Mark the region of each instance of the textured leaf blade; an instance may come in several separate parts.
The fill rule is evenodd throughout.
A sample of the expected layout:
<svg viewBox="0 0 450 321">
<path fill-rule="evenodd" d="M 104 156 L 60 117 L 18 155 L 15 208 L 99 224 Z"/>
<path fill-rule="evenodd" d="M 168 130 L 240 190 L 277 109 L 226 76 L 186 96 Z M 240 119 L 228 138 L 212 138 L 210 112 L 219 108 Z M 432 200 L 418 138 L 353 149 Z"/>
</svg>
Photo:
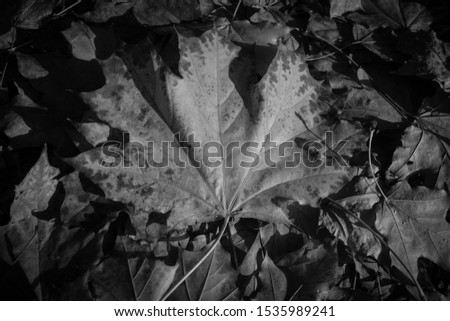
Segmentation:
<svg viewBox="0 0 450 321">
<path fill-rule="evenodd" d="M 418 258 L 423 257 L 428 259 L 448 270 L 450 267 L 450 225 L 445 218 L 450 207 L 450 198 L 445 190 L 432 190 L 425 187 L 417 187 L 413 189 L 407 182 L 401 182 L 394 187 L 394 192 L 388 196 L 391 209 L 383 202 L 376 208 L 377 218 L 376 225 L 381 234 L 387 238 L 388 243 L 411 271 L 416 278 L 418 271 Z M 403 267 L 399 265 L 397 259 L 392 256 L 393 264 L 403 271 Z"/>
<path fill-rule="evenodd" d="M 48 203 L 55 192 L 58 181 L 54 178 L 60 173 L 58 169 L 50 166 L 47 156 L 47 149 L 44 148 L 39 159 L 21 183 L 16 188 L 14 201 L 11 207 L 11 220 L 5 233 L 2 233 L 2 241 L 10 245 L 10 258 L 5 261 L 18 262 L 23 270 L 39 299 L 43 298 L 41 284 L 39 278 L 41 270 L 40 263 L 40 251 L 49 238 L 54 227 L 54 221 L 47 221 L 39 220 L 34 214 L 45 211 L 48 207 Z"/>
<path fill-rule="evenodd" d="M 231 265 L 230 254 L 224 250 L 220 243 L 207 258 L 168 299 L 175 300 L 208 301 L 235 300 L 239 300 L 239 291 L 235 283 L 237 278 L 238 273 Z M 180 260 L 180 267 L 177 275 L 180 277 L 194 266 L 204 255 L 212 244 L 210 244 L 200 251 L 183 251 Z"/>
</svg>

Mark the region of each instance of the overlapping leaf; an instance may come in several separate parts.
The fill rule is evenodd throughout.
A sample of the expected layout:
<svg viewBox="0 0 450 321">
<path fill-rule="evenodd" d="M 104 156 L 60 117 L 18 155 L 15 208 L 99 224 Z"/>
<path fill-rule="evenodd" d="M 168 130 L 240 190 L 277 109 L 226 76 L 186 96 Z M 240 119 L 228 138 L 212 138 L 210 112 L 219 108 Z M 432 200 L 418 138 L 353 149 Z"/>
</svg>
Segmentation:
<svg viewBox="0 0 450 321">
<path fill-rule="evenodd" d="M 450 266 L 450 224 L 446 219 L 450 204 L 450 198 L 447 192 L 443 190 L 432 190 L 422 186 L 413 188 L 406 182 L 401 182 L 396 185 L 389 196 L 389 205 L 385 202 L 380 203 L 376 208 L 377 219 L 376 224 L 377 228 L 386 239 L 388 243 L 416 278 L 418 271 L 418 259 L 422 257 L 430 260 L 443 268 L 448 270 Z M 405 269 L 401 266 L 396 258 L 391 256 L 393 265 L 405 273 Z"/>
<path fill-rule="evenodd" d="M 323 135 L 327 127 L 320 115 L 322 111 L 316 102 L 318 86 L 308 73 L 303 56 L 281 47 L 262 80 L 254 87 L 248 78 L 238 78 L 249 67 L 242 62 L 232 63 L 238 55 L 240 49 L 213 30 L 197 38 L 180 38 L 180 71 L 182 78 L 168 72 L 161 75 L 167 98 L 159 96 L 156 106 L 150 106 L 137 88 L 121 60 L 114 56 L 102 63 L 108 84 L 95 92 L 83 94 L 85 101 L 89 103 L 103 121 L 130 134 L 130 141 L 139 142 L 145 146 L 152 141 L 154 149 L 145 151 L 146 160 L 168 158 L 168 166 L 161 168 L 147 165 L 131 143 L 125 146 L 125 151 L 116 151 L 123 155 L 131 154 L 129 169 L 119 164 L 101 165 L 107 159 L 100 148 L 84 153 L 69 162 L 100 186 L 109 198 L 134 205 L 136 212 L 131 218 L 140 239 L 149 236 L 146 227 L 152 222 L 151 212 L 167 213 L 166 230 L 180 229 L 194 223 L 210 221 L 231 214 L 290 224 L 288 213 L 272 201 L 273 197 L 315 205 L 318 199 L 336 190 L 351 177 L 354 168 L 335 166 L 311 168 L 301 165 L 289 169 L 285 163 L 294 150 L 301 151 L 295 144 L 284 157 L 275 154 L 275 169 L 262 164 L 251 169 L 238 166 L 245 157 L 236 151 L 227 154 L 225 147 L 232 141 L 262 143 L 268 133 L 276 145 L 297 139 L 314 140 Z M 203 160 L 203 149 L 191 149 L 190 156 L 177 144 L 173 133 L 179 133 L 178 141 L 189 142 L 193 133 L 202 146 L 209 142 L 218 142 L 225 151 L 218 156 L 222 161 L 221 166 L 206 166 L 202 161 L 196 169 L 191 160 Z M 345 122 L 334 125 L 335 142 L 344 139 L 351 140 L 342 152 L 345 157 L 351 157 L 354 151 L 363 148 L 362 128 Z M 163 141 L 174 143 L 169 155 L 161 155 Z M 182 160 L 187 162 L 186 168 L 175 165 L 175 152 L 179 152 Z M 257 152 L 263 157 L 263 149 L 258 147 Z M 225 166 L 225 161 L 231 161 L 232 167 Z M 169 105 L 170 110 L 159 109 Z M 237 79 L 235 85 L 230 78 Z"/>
<path fill-rule="evenodd" d="M 169 299 L 174 300 L 214 301 L 232 300 L 238 300 L 240 297 L 240 293 L 236 283 L 238 273 L 231 265 L 230 255 L 223 248 L 220 243 L 201 265 L 186 280 L 172 295 Z M 180 259 L 178 272 L 176 275 L 175 280 L 179 279 L 188 271 L 203 257 L 212 244 L 210 244 L 200 251 L 183 251 Z"/>
</svg>

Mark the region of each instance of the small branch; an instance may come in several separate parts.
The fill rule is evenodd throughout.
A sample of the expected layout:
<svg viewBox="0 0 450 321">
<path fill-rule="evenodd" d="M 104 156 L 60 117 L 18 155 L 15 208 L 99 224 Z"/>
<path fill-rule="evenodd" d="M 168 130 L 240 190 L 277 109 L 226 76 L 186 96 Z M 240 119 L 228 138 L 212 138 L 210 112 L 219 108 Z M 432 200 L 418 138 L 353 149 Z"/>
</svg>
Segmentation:
<svg viewBox="0 0 450 321">
<path fill-rule="evenodd" d="M 323 38 L 316 35 L 315 37 L 323 42 L 327 44 L 336 50 L 336 52 L 338 52 L 348 59 L 349 61 L 350 62 L 358 68 L 360 68 L 362 69 L 360 65 L 357 63 L 350 57 L 342 51 L 342 49 L 333 44 L 327 40 Z"/>
<path fill-rule="evenodd" d="M 347 48 L 361 43 L 361 41 L 355 41 L 341 48 L 340 47 L 341 52 L 337 51 L 335 51 L 325 55 L 313 57 L 307 58 L 304 60 L 309 61 L 314 61 L 326 58 L 334 55 L 337 53 L 343 53 L 342 50 Z"/>
<path fill-rule="evenodd" d="M 205 254 L 180 280 L 168 290 L 165 294 L 160 300 L 160 301 L 164 301 L 187 279 L 209 256 L 215 249 L 220 242 L 221 239 L 227 227 L 230 220 L 230 216 L 227 216 L 224 221 L 223 225 L 221 227 L 219 234 L 217 238 L 209 249 Z"/>
<path fill-rule="evenodd" d="M 54 17 L 58 17 L 61 16 L 69 11 L 82 2 L 82 0 L 78 0 L 77 2 L 64 9 L 60 12 L 55 14 Z"/>
<path fill-rule="evenodd" d="M 288 301 L 292 301 L 297 295 L 299 293 L 303 286 L 303 285 L 302 283 L 292 295 L 289 299 Z"/>
<path fill-rule="evenodd" d="M 239 1 L 236 7 L 231 20 L 230 23 L 230 24 L 233 23 L 233 22 L 238 11 L 241 5 L 242 1 L 243 0 L 239 0 Z"/>
</svg>

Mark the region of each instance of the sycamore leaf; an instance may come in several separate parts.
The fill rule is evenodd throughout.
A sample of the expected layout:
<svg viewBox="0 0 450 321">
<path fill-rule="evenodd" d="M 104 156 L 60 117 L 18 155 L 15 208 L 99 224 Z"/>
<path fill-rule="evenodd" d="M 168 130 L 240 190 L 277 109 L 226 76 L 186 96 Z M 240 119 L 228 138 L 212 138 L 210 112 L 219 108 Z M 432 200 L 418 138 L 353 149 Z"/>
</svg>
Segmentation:
<svg viewBox="0 0 450 321">
<path fill-rule="evenodd" d="M 379 197 L 376 192 L 376 187 L 375 180 L 364 177 L 356 177 L 351 183 L 347 184 L 345 189 L 333 196 L 333 201 L 339 204 L 339 206 L 327 201 L 323 201 L 320 221 L 321 225 L 325 227 L 329 232 L 345 244 L 351 248 L 357 259 L 364 259 L 370 256 L 376 258 L 381 251 L 381 246 L 378 240 L 369 229 L 358 220 L 347 213 L 344 209 L 354 212 L 362 221 L 371 220 L 365 213 L 373 208 L 373 206 L 379 202 Z"/>
<path fill-rule="evenodd" d="M 330 7 L 330 15 L 332 18 L 337 16 L 341 16 L 348 12 L 357 11 L 355 10 L 362 9 L 361 0 L 331 0 Z"/>
<path fill-rule="evenodd" d="M 287 289 L 287 280 L 284 274 L 274 263 L 267 253 L 266 253 L 263 260 L 261 264 L 261 269 L 258 274 L 260 281 L 260 289 L 258 289 L 255 299 L 263 301 L 280 301 L 284 300 L 286 295 Z"/>
<path fill-rule="evenodd" d="M 449 44 L 438 39 L 434 31 L 422 31 L 415 33 L 405 33 L 400 39 L 398 45 L 400 51 L 404 53 L 412 56 L 402 67 L 395 71 L 397 74 L 404 75 L 415 75 L 427 79 L 431 79 L 437 82 L 447 93 L 450 92 L 450 69 L 448 65 L 448 57 L 450 54 L 450 44 Z"/>
<path fill-rule="evenodd" d="M 220 243 L 207 258 L 186 280 L 169 298 L 169 300 L 209 301 L 238 300 L 240 296 L 239 291 L 235 283 L 239 273 L 231 266 L 230 254 L 224 250 Z M 205 248 L 200 251 L 190 251 L 184 250 L 181 254 L 179 261 L 179 268 L 176 275 L 175 280 L 179 279 L 197 263 L 204 255 L 212 244 L 210 242 Z"/>
<path fill-rule="evenodd" d="M 392 163 L 388 169 L 390 177 L 392 175 L 399 180 L 403 180 L 414 174 L 424 172 L 422 185 L 431 187 L 435 186 L 439 171 L 445 162 L 449 162 L 446 158 L 446 152 L 438 137 L 430 132 L 421 129 L 415 126 L 411 126 L 406 129 L 402 139 L 402 146 L 397 148 L 393 155 L 393 159 Z"/>
<path fill-rule="evenodd" d="M 97 23 L 105 22 L 112 18 L 125 14 L 128 10 L 132 9 L 137 20 L 144 25 L 157 26 L 194 20 L 200 18 L 202 14 L 199 0 L 128 0 L 124 1 L 120 0 L 101 0 L 96 2 L 95 6 L 93 10 L 82 15 L 85 21 Z"/>
<path fill-rule="evenodd" d="M 153 258 L 149 245 L 140 245 L 136 242 L 126 237 L 119 237 L 116 243 L 116 252 L 110 257 L 105 260 L 89 273 L 88 279 L 91 285 L 91 291 L 95 299 L 100 300 L 136 300 L 140 301 L 159 300 L 164 294 L 172 282 L 179 264 L 169 265 L 160 260 Z"/>
<path fill-rule="evenodd" d="M 121 1 L 121 0 L 99 0 L 95 2 L 94 9 L 80 16 L 87 22 L 100 23 L 106 22 L 110 19 L 114 17 L 120 16 L 124 14 L 133 7 L 134 1 L 132 0 Z"/>
<path fill-rule="evenodd" d="M 230 39 L 233 41 L 251 44 L 264 45 L 277 45 L 278 41 L 288 37 L 293 29 L 287 26 L 277 23 L 265 21 L 256 23 L 254 23 L 247 21 L 235 21 L 230 24 L 223 27 L 224 30 L 230 35 Z"/>
<path fill-rule="evenodd" d="M 99 197 L 84 191 L 79 175 L 79 173 L 75 172 L 61 178 L 60 181 L 62 184 L 64 189 L 65 197 L 60 209 L 60 218 L 63 223 L 69 223 L 75 216 L 81 212 L 85 211 L 90 205 L 90 203 Z"/>
<path fill-rule="evenodd" d="M 376 23 L 381 26 L 388 26 L 394 28 L 406 28 L 412 31 L 424 30 L 428 30 L 432 20 L 431 14 L 425 7 L 418 3 L 414 2 L 409 2 L 398 0 L 362 0 L 362 6 L 366 13 L 376 15 L 377 19 Z"/>
<path fill-rule="evenodd" d="M 21 5 L 19 10 L 15 18 L 17 22 L 16 21 L 16 26 L 20 28 L 29 29 L 38 29 L 41 25 L 44 19 L 49 17 L 52 14 L 53 10 L 59 2 L 59 0 L 25 0 L 21 1 Z"/>
<path fill-rule="evenodd" d="M 401 123 L 403 119 L 399 113 L 381 96 L 373 89 L 370 88 L 362 89 L 353 88 L 348 95 L 342 115 L 346 119 L 360 119 L 365 118 L 370 120 L 373 119 L 379 119 L 388 123 Z"/>
<path fill-rule="evenodd" d="M 135 0 L 134 13 L 138 21 L 145 25 L 154 26 L 178 23 L 182 21 L 191 21 L 200 18 L 202 14 L 200 7 L 200 2 L 197 0 L 150 0 L 145 1 L 139 0 Z"/>
<path fill-rule="evenodd" d="M 418 258 L 426 258 L 445 269 L 450 270 L 450 224 L 446 218 L 450 207 L 450 198 L 447 192 L 443 190 L 433 190 L 420 186 L 413 189 L 405 180 L 395 185 L 392 189 L 392 193 L 388 195 L 389 207 L 384 201 L 374 208 L 377 216 L 375 224 L 378 230 L 385 238 L 390 246 L 416 278 L 418 273 Z M 405 272 L 403 268 L 395 257 L 391 255 L 392 265 Z"/>
<path fill-rule="evenodd" d="M 397 40 L 393 31 L 388 28 L 380 28 L 374 29 L 369 27 L 367 28 L 361 24 L 355 23 L 353 26 L 353 36 L 355 40 L 361 43 L 361 45 L 379 56 L 385 60 L 390 61 L 396 61 L 403 62 L 404 58 L 401 54 L 397 52 L 396 47 L 396 42 Z"/>
<path fill-rule="evenodd" d="M 260 231 L 253 244 L 247 253 L 243 261 L 239 267 L 240 274 L 246 279 L 244 295 L 253 299 L 265 301 L 284 300 L 287 292 L 287 284 L 286 277 L 282 271 L 276 266 L 265 247 L 263 235 L 268 233 L 262 228 Z"/>
<path fill-rule="evenodd" d="M 110 134 L 111 129 L 107 125 L 100 123 L 91 122 L 85 123 L 81 123 L 73 121 L 72 123 L 76 129 L 92 146 L 96 146 L 102 143 L 106 142 Z"/>
<path fill-rule="evenodd" d="M 11 208 L 11 220 L 9 224 L 0 228 L 0 259 L 13 269 L 20 268 L 28 280 L 35 294 L 35 298 L 42 300 L 48 300 L 54 298 L 62 282 L 68 278 L 77 277 L 82 269 L 96 261 L 102 248 L 91 245 L 100 243 L 101 236 L 74 226 L 66 226 L 62 224 L 54 202 L 60 195 L 57 188 L 58 182 L 54 177 L 59 174 L 59 170 L 49 165 L 45 147 L 39 159 L 24 179 L 16 188 L 16 196 Z M 6 273 L 1 277 L 7 279 L 11 276 Z"/>
<path fill-rule="evenodd" d="M 324 39 L 329 42 L 334 44 L 339 42 L 342 40 L 342 36 L 339 31 L 337 22 L 333 19 L 323 17 L 318 14 L 313 14 L 308 24 L 307 30 L 319 38 Z"/>
<path fill-rule="evenodd" d="M 299 249 L 290 253 L 276 263 L 286 273 L 290 293 L 294 293 L 301 286 L 300 290 L 295 298 L 305 300 L 319 300 L 327 298 L 328 291 L 337 283 L 339 272 L 337 250 L 337 242 L 334 241 L 322 243 L 311 240 Z"/>
<path fill-rule="evenodd" d="M 325 138 L 325 132 L 329 127 L 321 115 L 324 109 L 316 104 L 318 85 L 309 74 L 302 54 L 290 51 L 281 46 L 264 76 L 256 86 L 249 86 L 250 79 L 241 76 L 247 65 L 230 63 L 239 55 L 239 48 L 213 30 L 203 34 L 200 38 L 186 38 L 179 36 L 181 78 L 168 71 L 162 75 L 170 110 L 163 111 L 157 106 L 150 106 L 136 86 L 123 62 L 116 55 L 101 63 L 107 80 L 106 85 L 97 91 L 81 95 L 105 123 L 128 133 L 131 143 L 115 150 L 127 164 L 111 163 L 101 148 L 86 152 L 68 161 L 77 169 L 101 187 L 108 198 L 134 205 L 136 212 L 130 216 L 139 238 L 146 238 L 149 234 L 146 228 L 152 224 L 153 212 L 166 213 L 166 232 L 201 222 L 206 222 L 230 215 L 238 215 L 270 221 L 291 224 L 288 214 L 281 204 L 287 201 L 317 206 L 317 201 L 335 191 L 351 178 L 356 168 L 337 165 L 311 168 L 300 164 L 291 168 L 287 162 L 295 151 L 302 152 L 302 142 Z M 225 149 L 232 142 L 256 142 L 259 160 L 264 157 L 265 151 L 262 145 L 269 133 L 277 147 L 284 142 L 291 142 L 293 146 L 282 154 L 273 153 L 274 167 L 262 163 L 250 169 L 239 165 L 247 159 L 238 151 Z M 340 152 L 344 158 L 350 159 L 354 153 L 365 148 L 364 130 L 357 124 L 341 122 L 333 125 L 334 142 L 327 142 L 333 145 L 339 141 L 348 141 Z M 178 142 L 188 142 L 194 138 L 202 146 L 213 141 L 223 147 L 221 166 L 210 166 L 204 162 L 204 149 L 191 147 L 188 153 L 178 143 L 173 133 L 178 133 Z M 148 165 L 165 158 L 168 162 L 165 168 Z M 168 154 L 163 155 L 163 141 L 173 145 Z M 185 168 L 180 167 L 175 157 L 177 153 L 186 164 Z M 143 144 L 145 158 L 133 142 Z M 324 158 L 334 157 L 330 150 Z M 148 149 L 148 142 L 152 142 L 154 148 Z M 229 78 L 236 79 L 236 84 Z"/>
<path fill-rule="evenodd" d="M 445 149 L 448 156 L 450 155 L 450 145 L 449 147 L 450 139 L 450 100 L 448 96 L 444 91 L 440 90 L 432 97 L 424 99 L 418 121 L 420 127 L 437 136 Z"/>
<path fill-rule="evenodd" d="M 6 262 L 18 262 L 23 270 L 29 281 L 33 285 L 37 298 L 42 299 L 43 295 L 39 278 L 40 272 L 40 252 L 43 247 L 49 238 L 54 225 L 54 220 L 47 221 L 38 219 L 36 213 L 45 211 L 51 198 L 55 192 L 58 181 L 54 178 L 59 174 L 59 170 L 51 166 L 48 161 L 46 148 L 44 148 L 38 161 L 32 168 L 24 179 L 16 188 L 14 201 L 11 207 L 11 220 L 6 230 L 1 235 L 2 243 L 9 244 L 9 254 L 10 258 L 6 258 Z M 2 253 L 2 258 L 5 259 L 6 252 Z"/>
<path fill-rule="evenodd" d="M 257 272 L 259 268 L 260 255 L 261 251 L 261 242 L 259 233 L 252 245 L 248 250 L 242 262 L 239 266 L 239 273 L 244 277 L 245 281 L 243 281 L 245 288 L 243 292 L 245 297 L 251 297 L 257 292 L 258 288 L 258 283 Z"/>
</svg>

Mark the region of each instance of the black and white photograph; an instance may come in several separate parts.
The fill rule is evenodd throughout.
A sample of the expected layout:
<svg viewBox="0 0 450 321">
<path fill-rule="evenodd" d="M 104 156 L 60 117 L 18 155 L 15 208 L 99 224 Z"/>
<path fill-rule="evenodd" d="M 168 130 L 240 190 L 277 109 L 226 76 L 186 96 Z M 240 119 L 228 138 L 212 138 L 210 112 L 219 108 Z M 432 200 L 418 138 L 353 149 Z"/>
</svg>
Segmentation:
<svg viewBox="0 0 450 321">
<path fill-rule="evenodd" d="M 380 311 L 392 301 L 446 301 L 450 299 L 450 0 L 0 0 L 0 297 L 2 310 L 17 301 L 71 301 L 73 313 L 83 313 L 82 301 L 108 301 L 118 309 L 104 308 L 105 320 L 122 316 L 153 317 L 289 318 L 316 317 L 328 319 L 356 320 L 337 304 L 343 301 L 378 301 L 371 309 L 378 320 L 388 317 Z M 131 301 L 144 301 L 146 309 L 131 309 Z M 363 309 L 358 318 L 372 312 Z M 198 307 L 211 308 L 200 313 Z M 215 301 L 206 305 L 198 301 Z"/>
</svg>

